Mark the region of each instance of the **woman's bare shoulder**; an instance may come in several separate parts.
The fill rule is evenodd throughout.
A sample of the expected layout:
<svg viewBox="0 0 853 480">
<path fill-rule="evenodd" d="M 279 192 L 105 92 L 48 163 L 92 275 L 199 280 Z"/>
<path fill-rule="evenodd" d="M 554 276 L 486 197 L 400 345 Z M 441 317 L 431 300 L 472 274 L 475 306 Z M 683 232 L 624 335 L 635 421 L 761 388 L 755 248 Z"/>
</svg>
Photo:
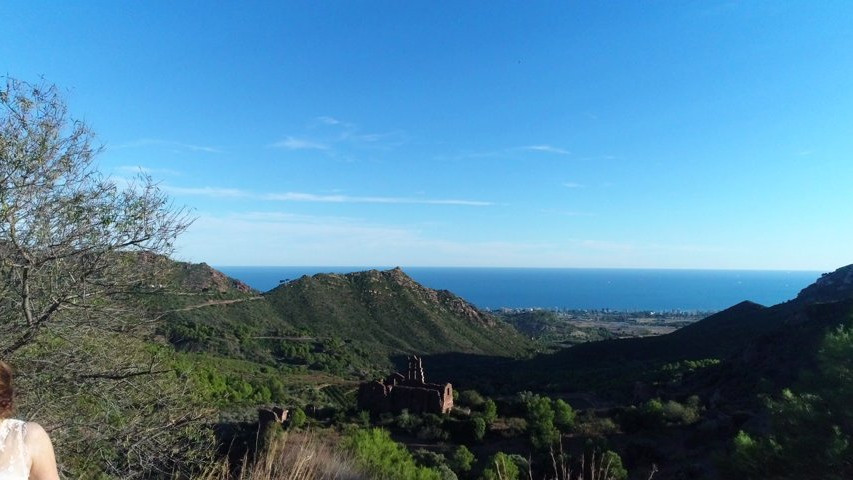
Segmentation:
<svg viewBox="0 0 853 480">
<path fill-rule="evenodd" d="M 36 438 L 48 435 L 46 431 L 39 423 L 30 421 L 25 423 L 25 429 L 27 437 L 32 437 Z"/>
<path fill-rule="evenodd" d="M 49 436 L 45 429 L 37 423 L 33 422 L 27 422 L 26 427 L 25 441 L 32 460 L 30 474 L 30 480 L 59 480 L 55 457 L 52 444 Z"/>
<path fill-rule="evenodd" d="M 39 424 L 35 422 L 26 422 L 24 426 L 24 438 L 31 450 L 35 447 L 39 449 L 51 444 L 47 431 Z"/>
</svg>

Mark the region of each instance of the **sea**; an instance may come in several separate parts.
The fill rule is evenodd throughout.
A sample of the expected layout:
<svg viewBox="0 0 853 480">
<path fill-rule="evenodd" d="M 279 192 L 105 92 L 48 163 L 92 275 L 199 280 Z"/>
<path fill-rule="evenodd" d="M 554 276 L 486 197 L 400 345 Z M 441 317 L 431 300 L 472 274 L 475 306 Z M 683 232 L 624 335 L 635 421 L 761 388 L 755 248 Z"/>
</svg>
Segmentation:
<svg viewBox="0 0 853 480">
<path fill-rule="evenodd" d="M 812 271 L 685 270 L 663 269 L 513 268 L 414 267 L 403 267 L 404 271 L 416 281 L 430 288 L 449 290 L 482 309 L 515 309 L 534 308 L 568 310 L 660 311 L 709 312 L 722 310 L 745 300 L 768 306 L 793 299 L 799 291 L 819 278 L 822 272 Z M 345 273 L 375 268 L 384 270 L 392 267 L 216 266 L 218 270 L 261 291 L 271 290 L 281 283 L 320 273 Z"/>
</svg>

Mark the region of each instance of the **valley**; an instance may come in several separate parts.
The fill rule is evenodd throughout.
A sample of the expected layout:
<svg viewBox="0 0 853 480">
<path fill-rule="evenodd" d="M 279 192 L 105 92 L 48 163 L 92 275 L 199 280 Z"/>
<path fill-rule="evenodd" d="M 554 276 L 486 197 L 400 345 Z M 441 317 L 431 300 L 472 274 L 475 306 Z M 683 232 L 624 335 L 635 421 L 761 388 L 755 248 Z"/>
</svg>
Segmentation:
<svg viewBox="0 0 853 480">
<path fill-rule="evenodd" d="M 766 414 L 761 398 L 774 398 L 787 387 L 802 382 L 800 371 L 818 363 L 824 336 L 846 324 L 853 312 L 851 291 L 843 288 L 829 296 L 812 287 L 790 302 L 767 308 L 747 301 L 720 312 L 648 312 L 515 310 L 481 311 L 450 293 L 423 288 L 398 269 L 305 277 L 259 295 L 226 286 L 204 294 L 227 300 L 209 300 L 194 307 L 178 306 L 188 295 L 175 295 L 162 333 L 194 367 L 197 382 L 221 411 L 220 418 L 243 422 L 250 429 L 256 406 L 272 403 L 308 412 L 307 421 L 318 436 L 353 428 L 382 428 L 406 446 L 420 468 L 451 469 L 459 479 L 488 475 L 489 459 L 506 457 L 538 476 L 560 478 L 548 459 L 554 447 L 564 449 L 566 466 L 593 455 L 617 458 L 626 478 L 729 478 L 727 472 L 746 467 L 726 458 L 736 438 Z M 404 367 L 410 354 L 422 355 L 428 380 L 453 383 L 455 406 L 449 415 L 401 411 L 370 415 L 354 406 L 358 385 Z M 454 457 L 463 446 L 478 460 L 467 470 L 453 471 Z M 849 267 L 822 279 L 824 285 L 836 285 L 835 277 L 846 278 Z"/>
</svg>

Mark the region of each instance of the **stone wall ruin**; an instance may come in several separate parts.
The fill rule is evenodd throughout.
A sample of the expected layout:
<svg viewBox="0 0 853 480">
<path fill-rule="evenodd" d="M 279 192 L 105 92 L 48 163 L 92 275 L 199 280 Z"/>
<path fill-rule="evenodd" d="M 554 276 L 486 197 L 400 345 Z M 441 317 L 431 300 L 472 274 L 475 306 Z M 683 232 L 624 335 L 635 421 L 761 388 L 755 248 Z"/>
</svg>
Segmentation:
<svg viewBox="0 0 853 480">
<path fill-rule="evenodd" d="M 398 413 L 405 409 L 412 413 L 425 413 L 446 414 L 453 408 L 452 384 L 448 383 L 426 383 L 422 362 L 418 356 L 409 357 L 408 369 L 405 375 L 399 372 L 393 373 L 384 379 L 362 383 L 359 388 L 358 395 L 358 409 L 367 410 L 375 414 L 387 412 Z"/>
</svg>

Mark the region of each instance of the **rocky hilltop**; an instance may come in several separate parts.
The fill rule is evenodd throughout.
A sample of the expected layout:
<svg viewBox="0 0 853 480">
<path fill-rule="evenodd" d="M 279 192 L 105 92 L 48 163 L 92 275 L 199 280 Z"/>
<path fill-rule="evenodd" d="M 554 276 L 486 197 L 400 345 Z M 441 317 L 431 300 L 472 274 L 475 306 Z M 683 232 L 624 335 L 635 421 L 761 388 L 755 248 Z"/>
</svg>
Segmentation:
<svg viewBox="0 0 853 480">
<path fill-rule="evenodd" d="M 448 291 L 430 289 L 416 282 L 399 268 L 385 271 L 372 270 L 345 274 L 321 274 L 306 276 L 278 287 L 264 294 L 282 320 L 295 327 L 320 335 L 333 335 L 369 344 L 389 352 L 422 354 L 456 352 L 510 355 L 524 353 L 530 346 L 530 342 L 510 326 Z"/>
<path fill-rule="evenodd" d="M 259 293 L 240 280 L 229 277 L 205 263 L 194 263 L 178 261 L 162 255 L 156 255 L 146 252 L 135 253 L 138 271 L 148 271 L 162 282 L 159 286 L 171 291 L 190 293 L 230 293 L 253 294 Z"/>
<path fill-rule="evenodd" d="M 235 291 L 242 293 L 253 293 L 256 291 L 243 282 L 227 276 L 221 272 L 211 267 L 205 263 L 195 264 L 183 262 L 176 262 L 174 267 L 176 275 L 182 288 L 191 291 L 207 291 L 223 293 Z"/>
<path fill-rule="evenodd" d="M 802 290 L 798 295 L 796 300 L 801 302 L 822 303 L 841 301 L 853 298 L 853 264 L 839 268 L 833 272 L 824 274 L 813 284 Z"/>
<path fill-rule="evenodd" d="M 376 280 L 376 276 L 387 276 L 389 280 L 402 288 L 406 289 L 426 304 L 441 305 L 452 313 L 472 323 L 495 328 L 497 324 L 495 317 L 481 311 L 460 297 L 447 290 L 434 290 L 423 286 L 404 273 L 400 266 L 388 271 L 381 272 L 374 270 L 366 272 Z"/>
</svg>

